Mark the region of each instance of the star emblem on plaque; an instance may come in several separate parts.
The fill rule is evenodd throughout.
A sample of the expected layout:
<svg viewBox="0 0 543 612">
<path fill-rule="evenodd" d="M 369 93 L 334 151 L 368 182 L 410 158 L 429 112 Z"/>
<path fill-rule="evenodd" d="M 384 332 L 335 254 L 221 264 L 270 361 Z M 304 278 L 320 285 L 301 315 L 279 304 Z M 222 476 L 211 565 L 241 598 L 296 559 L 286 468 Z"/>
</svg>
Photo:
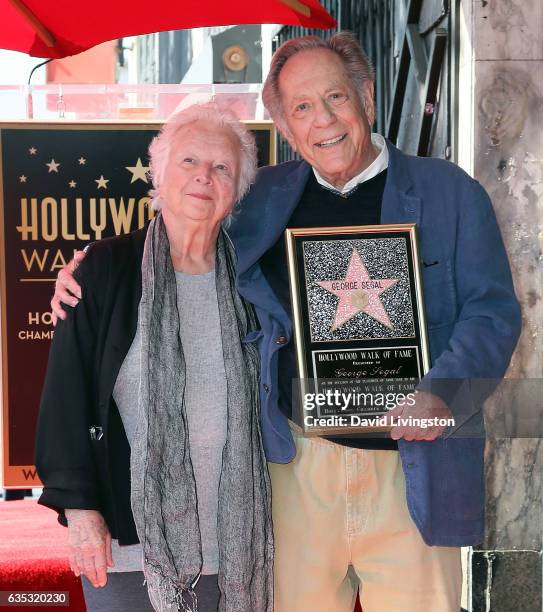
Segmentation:
<svg viewBox="0 0 543 612">
<path fill-rule="evenodd" d="M 413 390 L 429 368 L 430 364 L 415 224 L 287 229 L 286 238 L 295 345 L 301 400 L 308 393 L 318 394 L 328 390 L 343 392 L 356 390 L 373 397 L 381 391 Z M 350 417 L 370 421 L 386 414 L 387 408 L 374 402 L 371 406 L 350 406 L 339 409 L 326 403 L 311 408 L 310 423 L 326 421 L 326 426 L 308 425 L 306 412 L 293 404 L 293 417 L 306 433 L 364 435 L 377 431 L 386 431 L 381 427 L 339 427 L 339 423 Z"/>
<path fill-rule="evenodd" d="M 331 281 L 321 281 L 317 283 L 324 289 L 331 292 L 339 298 L 336 314 L 332 329 L 335 330 L 352 317 L 362 313 L 372 317 L 387 327 L 394 328 L 379 295 L 398 282 L 398 279 L 371 279 L 358 252 L 353 248 L 346 276 L 342 279 Z"/>
</svg>

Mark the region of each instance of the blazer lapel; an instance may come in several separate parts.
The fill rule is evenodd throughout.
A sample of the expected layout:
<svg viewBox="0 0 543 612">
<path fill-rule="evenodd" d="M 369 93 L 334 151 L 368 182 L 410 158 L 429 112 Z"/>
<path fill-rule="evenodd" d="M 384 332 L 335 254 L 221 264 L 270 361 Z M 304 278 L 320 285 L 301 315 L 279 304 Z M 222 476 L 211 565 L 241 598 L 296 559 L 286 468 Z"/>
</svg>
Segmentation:
<svg viewBox="0 0 543 612">
<path fill-rule="evenodd" d="M 382 204 L 381 219 L 381 224 L 413 223 L 420 224 L 421 216 L 421 200 L 413 192 L 413 183 L 408 171 L 406 156 L 387 140 L 387 144 L 389 155 L 389 163 L 385 188 Z"/>
<path fill-rule="evenodd" d="M 281 184 L 270 185 L 267 196 L 254 206 L 254 215 L 250 218 L 240 219 L 229 233 L 234 243 L 238 261 L 238 278 L 253 267 L 258 261 L 277 241 L 283 233 L 294 210 L 300 199 L 308 179 L 311 168 L 307 163 L 301 162 L 284 177 Z M 276 175 L 276 179 L 281 178 Z"/>
</svg>

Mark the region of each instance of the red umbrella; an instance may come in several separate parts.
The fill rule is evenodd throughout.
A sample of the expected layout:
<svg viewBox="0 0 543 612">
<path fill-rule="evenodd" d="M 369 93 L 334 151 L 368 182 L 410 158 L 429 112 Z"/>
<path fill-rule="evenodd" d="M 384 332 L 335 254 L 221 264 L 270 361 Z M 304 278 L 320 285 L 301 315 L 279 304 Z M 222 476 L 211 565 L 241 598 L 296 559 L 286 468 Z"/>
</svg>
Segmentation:
<svg viewBox="0 0 543 612">
<path fill-rule="evenodd" d="M 121 37 L 162 31 L 219 25 L 276 23 L 326 29 L 335 27 L 335 21 L 316 0 L 239 0 L 232 2 L 221 0 L 157 0 L 153 2 L 134 0 L 0 0 L 0 14 L 2 18 L 0 29 L 0 48 L 22 51 L 36 57 L 59 58 L 79 53 L 99 43 Z"/>
</svg>

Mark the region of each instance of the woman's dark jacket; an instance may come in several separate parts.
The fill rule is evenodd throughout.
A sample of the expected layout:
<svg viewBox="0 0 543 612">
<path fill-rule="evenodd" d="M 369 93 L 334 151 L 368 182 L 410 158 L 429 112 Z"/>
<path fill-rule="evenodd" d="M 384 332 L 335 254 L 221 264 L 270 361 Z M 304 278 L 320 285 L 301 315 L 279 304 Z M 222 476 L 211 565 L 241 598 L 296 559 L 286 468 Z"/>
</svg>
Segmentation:
<svg viewBox="0 0 543 612">
<path fill-rule="evenodd" d="M 102 513 L 113 537 L 124 545 L 138 542 L 130 505 L 130 448 L 117 407 L 112 397 L 113 389 L 121 366 L 135 336 L 141 290 L 141 264 L 147 228 L 125 235 L 94 243 L 74 276 L 82 288 L 83 298 L 76 308 L 68 308 L 66 320 L 58 322 L 52 343 L 42 396 L 37 433 L 36 466 L 44 487 L 39 503 L 57 510 L 61 522 L 65 525 L 64 508 L 96 509 Z"/>
</svg>

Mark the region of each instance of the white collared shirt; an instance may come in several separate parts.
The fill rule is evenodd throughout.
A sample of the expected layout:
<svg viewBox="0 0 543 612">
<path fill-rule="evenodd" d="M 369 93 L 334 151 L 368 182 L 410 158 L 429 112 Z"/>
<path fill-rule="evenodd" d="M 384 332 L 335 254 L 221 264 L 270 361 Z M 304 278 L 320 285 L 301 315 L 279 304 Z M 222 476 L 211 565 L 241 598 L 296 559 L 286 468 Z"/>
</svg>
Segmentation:
<svg viewBox="0 0 543 612">
<path fill-rule="evenodd" d="M 357 185 L 370 179 L 376 176 L 384 170 L 388 168 L 389 156 L 385 140 L 379 133 L 371 133 L 371 142 L 379 151 L 375 160 L 365 169 L 346 183 L 341 190 L 332 185 L 323 178 L 320 175 L 314 167 L 313 170 L 315 177 L 319 184 L 329 189 L 341 194 L 347 193 L 354 189 Z"/>
</svg>

